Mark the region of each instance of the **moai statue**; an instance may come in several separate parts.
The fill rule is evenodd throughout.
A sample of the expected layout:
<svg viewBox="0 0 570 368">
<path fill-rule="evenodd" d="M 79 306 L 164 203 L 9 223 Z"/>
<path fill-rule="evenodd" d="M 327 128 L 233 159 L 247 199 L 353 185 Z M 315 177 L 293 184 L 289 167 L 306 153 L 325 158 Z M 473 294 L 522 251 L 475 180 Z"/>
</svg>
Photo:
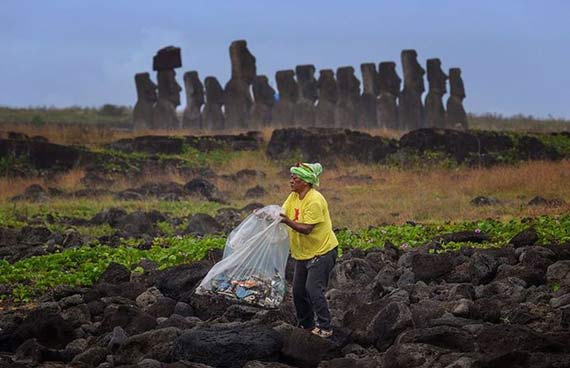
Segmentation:
<svg viewBox="0 0 570 368">
<path fill-rule="evenodd" d="M 245 39 L 232 42 L 229 49 L 232 72 L 230 81 L 225 85 L 225 106 L 226 128 L 231 129 L 247 129 L 249 124 L 250 114 L 250 110 L 253 104 L 253 100 L 250 91 L 250 87 L 256 75 L 256 58 L 249 52 Z"/>
<path fill-rule="evenodd" d="M 316 126 L 321 127 L 335 127 L 335 110 L 338 99 L 338 86 L 334 76 L 334 71 L 330 69 L 325 69 L 320 71 L 320 75 L 317 83 L 318 87 L 318 93 L 319 99 L 317 105 Z"/>
<path fill-rule="evenodd" d="M 417 61 L 417 54 L 415 50 L 403 50 L 401 56 L 404 78 L 404 87 L 400 95 L 399 104 L 399 108 L 401 128 L 404 130 L 411 130 L 424 127 L 424 111 L 421 97 L 425 90 L 423 77 L 426 72 Z"/>
<path fill-rule="evenodd" d="M 296 73 L 299 92 L 299 98 L 295 107 L 295 111 L 294 118 L 296 126 L 307 127 L 315 126 L 316 120 L 316 108 L 315 103 L 318 98 L 318 90 L 317 81 L 314 76 L 315 70 L 314 65 L 298 65 L 296 68 Z"/>
<path fill-rule="evenodd" d="M 447 91 L 446 84 L 448 77 L 441 68 L 441 61 L 436 58 L 427 60 L 427 76 L 429 85 L 429 89 L 425 101 L 425 123 L 426 127 L 430 127 L 445 128 L 445 111 L 442 100 L 443 96 Z"/>
<path fill-rule="evenodd" d="M 207 76 L 204 81 L 206 94 L 206 101 L 203 112 L 203 116 L 204 128 L 209 131 L 219 131 L 225 129 L 225 120 L 222 108 L 224 101 L 224 92 L 220 84 L 216 78 L 211 76 Z"/>
<path fill-rule="evenodd" d="M 396 62 L 381 62 L 379 65 L 378 78 L 379 94 L 377 102 L 377 107 L 378 125 L 383 128 L 395 130 L 401 129 L 399 126 L 399 114 L 397 100 L 400 93 L 401 80 L 396 71 Z"/>
<path fill-rule="evenodd" d="M 361 69 L 363 85 L 363 93 L 361 97 L 359 120 L 360 120 L 358 126 L 364 128 L 378 128 L 377 117 L 377 97 L 379 93 L 378 78 L 378 74 L 374 63 L 363 63 L 360 67 Z"/>
<path fill-rule="evenodd" d="M 274 107 L 272 117 L 272 125 L 278 127 L 290 127 L 294 125 L 295 106 L 299 96 L 299 92 L 296 80 L 295 79 L 295 72 L 292 70 L 284 70 L 280 71 L 277 71 L 275 77 L 279 94 L 279 98 Z"/>
<path fill-rule="evenodd" d="M 139 73 L 135 75 L 135 81 L 137 92 L 137 100 L 133 112 L 133 128 L 136 130 L 153 128 L 153 107 L 157 100 L 157 86 L 150 78 L 149 73 Z"/>
<path fill-rule="evenodd" d="M 186 107 L 183 114 L 183 128 L 200 129 L 204 129 L 204 126 L 201 114 L 201 108 L 204 103 L 204 87 L 200 79 L 197 71 L 192 71 L 184 73 L 184 81 L 186 93 Z"/>
<path fill-rule="evenodd" d="M 359 114 L 360 88 L 360 81 L 354 76 L 354 68 L 350 66 L 338 68 L 336 73 L 339 96 L 336 106 L 335 113 L 335 127 L 349 128 L 353 128 L 357 127 Z"/>
<path fill-rule="evenodd" d="M 275 103 L 275 91 L 269 84 L 268 78 L 262 74 L 254 78 L 252 87 L 254 98 L 254 102 L 251 114 L 251 121 L 250 128 L 257 129 L 267 127 L 271 124 L 272 118 L 272 110 Z"/>
<path fill-rule="evenodd" d="M 176 108 L 180 103 L 180 95 L 181 87 L 176 81 L 174 69 L 181 66 L 180 48 L 169 46 L 158 51 L 153 60 L 153 70 L 157 71 L 158 91 L 158 100 L 154 107 L 153 114 L 153 128 L 158 129 L 180 129 L 181 125 L 176 113 Z"/>
<path fill-rule="evenodd" d="M 460 68 L 449 68 L 450 90 L 450 96 L 447 101 L 447 108 L 446 125 L 448 128 L 459 129 L 468 129 L 468 124 L 467 115 L 463 105 L 463 101 L 466 96 Z"/>
</svg>

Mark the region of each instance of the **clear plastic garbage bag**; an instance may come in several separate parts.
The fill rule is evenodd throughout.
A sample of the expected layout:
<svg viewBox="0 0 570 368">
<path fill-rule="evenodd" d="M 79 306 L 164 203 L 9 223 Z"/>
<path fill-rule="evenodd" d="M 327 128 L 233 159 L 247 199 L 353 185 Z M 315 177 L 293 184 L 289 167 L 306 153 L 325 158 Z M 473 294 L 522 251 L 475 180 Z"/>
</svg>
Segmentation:
<svg viewBox="0 0 570 368">
<path fill-rule="evenodd" d="M 285 269 L 289 252 L 289 236 L 285 225 L 281 223 L 279 214 L 283 211 L 279 205 L 270 205 L 257 210 L 249 216 L 237 227 L 230 233 L 226 243 L 223 259 L 214 266 L 202 281 L 196 290 L 196 294 L 216 294 L 248 303 L 270 308 L 275 308 L 283 301 L 285 290 Z"/>
</svg>

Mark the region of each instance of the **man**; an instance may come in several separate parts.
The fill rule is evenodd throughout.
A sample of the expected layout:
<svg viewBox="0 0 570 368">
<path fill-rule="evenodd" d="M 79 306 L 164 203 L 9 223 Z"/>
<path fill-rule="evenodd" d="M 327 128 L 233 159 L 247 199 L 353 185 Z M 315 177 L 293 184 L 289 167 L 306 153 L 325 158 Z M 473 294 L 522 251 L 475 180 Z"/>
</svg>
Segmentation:
<svg viewBox="0 0 570 368">
<path fill-rule="evenodd" d="M 331 317 L 325 293 L 330 273 L 336 261 L 338 241 L 333 231 L 327 201 L 314 187 L 319 185 L 319 177 L 322 172 L 322 166 L 318 163 L 298 163 L 290 169 L 290 179 L 291 193 L 283 204 L 284 212 L 281 216 L 282 222 L 290 227 L 291 254 L 295 261 L 295 267 L 293 285 L 293 294 L 298 323 L 299 327 L 311 330 L 313 334 L 322 337 L 332 337 Z"/>
</svg>

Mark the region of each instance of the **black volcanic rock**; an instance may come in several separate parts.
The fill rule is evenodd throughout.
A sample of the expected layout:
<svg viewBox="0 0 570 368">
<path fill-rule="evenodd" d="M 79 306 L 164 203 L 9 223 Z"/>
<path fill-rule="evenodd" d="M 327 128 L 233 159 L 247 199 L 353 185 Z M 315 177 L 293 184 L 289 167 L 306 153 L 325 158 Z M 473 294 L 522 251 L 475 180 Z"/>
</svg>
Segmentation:
<svg viewBox="0 0 570 368">
<path fill-rule="evenodd" d="M 277 129 L 273 133 L 267 149 L 267 154 L 274 159 L 288 159 L 300 153 L 305 161 L 329 162 L 336 158 L 351 158 L 364 163 L 382 162 L 390 154 L 397 151 L 396 141 L 379 137 L 375 137 L 365 133 L 340 129 L 310 128 L 312 129 Z"/>
<path fill-rule="evenodd" d="M 280 334 L 267 326 L 249 326 L 245 324 L 219 324 L 211 326 L 197 327 L 183 334 L 176 340 L 174 350 L 174 357 L 179 360 L 187 360 L 212 365 L 223 368 L 240 368 L 249 360 L 276 360 L 279 356 L 282 344 Z"/>
</svg>

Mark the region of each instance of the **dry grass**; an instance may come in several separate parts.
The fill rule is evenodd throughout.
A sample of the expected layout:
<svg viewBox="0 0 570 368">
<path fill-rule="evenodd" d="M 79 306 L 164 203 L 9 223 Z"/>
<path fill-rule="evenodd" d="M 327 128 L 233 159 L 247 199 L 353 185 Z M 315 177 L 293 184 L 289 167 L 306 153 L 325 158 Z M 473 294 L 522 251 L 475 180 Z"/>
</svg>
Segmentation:
<svg viewBox="0 0 570 368">
<path fill-rule="evenodd" d="M 196 136 L 211 135 L 214 133 L 208 131 L 191 129 L 171 130 L 141 130 L 133 131 L 114 129 L 100 125 L 74 124 L 47 124 L 41 127 L 37 127 L 31 124 L 11 124 L 8 123 L 0 125 L 0 138 L 6 138 L 9 132 L 13 132 L 25 134 L 30 137 L 39 136 L 45 137 L 52 143 L 62 144 L 66 145 L 77 144 L 92 146 L 109 143 L 120 139 L 151 135 L 158 136 L 186 136 L 191 135 Z M 268 129 L 263 129 L 262 134 L 263 138 L 269 140 L 272 130 Z M 236 130 L 234 131 L 224 131 L 223 134 L 239 134 L 245 132 Z"/>
<path fill-rule="evenodd" d="M 402 131 L 394 130 L 383 128 L 380 128 L 376 129 L 364 129 L 365 132 L 373 136 L 378 136 L 399 140 L 406 132 Z"/>
<path fill-rule="evenodd" d="M 503 218 L 561 213 L 570 209 L 568 205 L 556 208 L 530 207 L 526 205 L 530 199 L 537 195 L 549 198 L 560 198 L 570 204 L 570 161 L 556 162 L 527 162 L 516 166 L 487 169 L 429 170 L 409 171 L 387 168 L 383 166 L 346 163 L 333 169 L 326 167 L 321 181 L 321 190 L 328 200 L 335 225 L 343 227 L 359 228 L 382 223 L 401 223 L 408 220 L 425 221 L 441 221 L 464 220 L 492 217 Z M 242 206 L 254 200 L 268 204 L 281 204 L 289 192 L 287 166 L 268 159 L 263 150 L 233 154 L 231 160 L 213 167 L 218 175 L 231 175 L 242 169 L 254 169 L 265 172 L 266 176 L 236 181 L 219 177 L 213 180 L 215 185 L 228 196 L 232 206 Z M 41 135 L 56 143 L 98 145 L 119 139 L 145 135 L 202 135 L 208 132 L 187 130 L 175 131 L 144 131 L 130 132 L 85 125 L 64 125 L 48 124 L 39 128 L 29 124 L 3 124 L 0 128 L 3 132 L 14 131 L 32 136 Z M 84 174 L 82 170 L 75 170 L 50 180 L 40 179 L 16 179 L 0 178 L 0 202 L 5 202 L 12 196 L 22 193 L 27 186 L 34 184 L 72 191 L 84 188 L 80 181 Z M 118 191 L 150 182 L 165 182 L 170 181 L 182 184 L 191 179 L 175 173 L 158 175 L 150 174 L 135 182 L 127 178 L 118 181 L 111 190 Z M 494 197 L 501 201 L 500 205 L 485 207 L 476 207 L 470 204 L 471 199 L 480 195 Z M 269 193 L 258 199 L 245 199 L 245 191 L 256 185 L 262 186 Z M 399 139 L 401 132 L 382 130 L 370 130 L 370 134 Z M 269 142 L 273 129 L 265 128 L 259 133 L 264 142 Z M 230 131 L 223 134 L 243 133 L 239 131 Z"/>
<path fill-rule="evenodd" d="M 469 220 L 488 218 L 508 219 L 514 217 L 558 214 L 570 211 L 570 205 L 551 208 L 543 206 L 533 207 L 526 205 L 533 197 L 539 195 L 549 199 L 558 198 L 570 203 L 570 161 L 552 162 L 535 162 L 524 163 L 518 166 L 481 169 L 403 171 L 374 165 L 348 164 L 325 170 L 322 177 L 320 190 L 327 198 L 335 226 L 355 229 L 385 223 L 402 223 L 409 220 L 428 222 Z M 239 207 L 256 200 L 266 204 L 281 204 L 289 193 L 287 167 L 277 165 L 258 152 L 237 156 L 218 170 L 219 177 L 213 180 L 217 187 L 228 195 L 231 206 Z M 84 187 L 80 182 L 83 172 L 77 169 L 52 180 L 0 179 L 0 201 L 4 202 L 10 197 L 21 193 L 26 186 L 36 183 L 71 191 Z M 161 182 L 172 181 L 182 184 L 189 179 L 176 174 L 151 176 L 135 183 L 123 180 L 110 189 L 117 191 L 148 182 Z M 230 175 L 247 168 L 263 171 L 267 176 L 234 181 L 220 176 Z M 502 203 L 494 206 L 477 207 L 469 203 L 473 198 L 480 195 L 494 197 Z M 249 199 L 244 196 L 247 189 L 257 185 L 262 186 L 269 193 L 259 199 Z"/>
<path fill-rule="evenodd" d="M 338 225 L 357 228 L 384 223 L 400 223 L 408 220 L 425 221 L 441 221 L 464 220 L 492 217 L 501 218 L 559 213 L 570 210 L 569 206 L 550 208 L 525 206 L 536 194 L 548 198 L 560 198 L 570 203 L 570 188 L 567 184 L 570 177 L 570 161 L 556 162 L 528 162 L 515 167 L 501 167 L 489 169 L 476 169 L 416 171 L 405 171 L 377 166 L 369 166 L 354 164 L 324 171 L 320 189 L 329 201 L 331 212 Z M 258 199 L 264 203 L 282 203 L 289 190 L 286 167 L 279 167 L 263 156 L 243 155 L 236 158 L 219 170 L 219 175 L 230 175 L 240 170 L 249 168 L 263 171 L 267 176 L 235 181 L 221 177 L 214 179 L 216 186 L 228 195 L 231 202 L 238 207 L 252 201 L 244 196 L 247 189 L 257 185 L 264 187 L 268 194 Z M 5 201 L 12 196 L 22 193 L 23 189 L 32 184 L 39 184 L 45 187 L 55 187 L 68 191 L 84 188 L 80 181 L 84 173 L 80 170 L 75 170 L 49 181 L 41 179 L 0 179 L 0 201 Z M 158 176 L 149 176 L 136 182 L 125 179 L 117 182 L 111 189 L 117 191 L 147 183 L 168 182 L 185 183 L 189 178 L 176 174 L 165 174 Z M 501 201 L 501 205 L 486 207 L 476 207 L 470 204 L 471 199 L 480 195 L 494 197 Z"/>
<path fill-rule="evenodd" d="M 519 114 L 508 117 L 497 114 L 488 114 L 468 114 L 469 127 L 472 129 L 484 130 L 503 131 L 533 132 L 538 133 L 546 133 L 566 131 L 570 131 L 570 121 L 562 118 L 556 118 L 551 116 L 546 119 L 541 119 L 531 116 L 527 116 Z"/>
<path fill-rule="evenodd" d="M 131 131 L 111 128 L 100 125 L 78 124 L 47 124 L 39 127 L 32 124 L 17 123 L 4 123 L 0 125 L 0 138 L 6 138 L 9 132 L 21 133 L 30 137 L 39 136 L 47 138 L 49 142 L 59 144 L 67 145 L 76 144 L 90 146 L 106 144 L 120 139 L 131 138 L 150 135 L 161 136 L 200 136 L 217 134 L 234 135 L 246 133 L 246 130 L 229 130 L 221 132 L 214 132 L 203 130 L 190 129 L 172 130 L 143 130 Z M 404 132 L 385 129 L 369 129 L 364 131 L 374 136 L 379 136 L 398 139 L 404 134 Z M 274 128 L 263 128 L 259 130 L 261 139 L 265 142 L 269 142 L 271 138 Z"/>
<path fill-rule="evenodd" d="M 539 195 L 549 199 L 558 198 L 570 203 L 570 188 L 567 184 L 570 176 L 570 161 L 554 162 L 535 162 L 522 163 L 515 167 L 500 167 L 489 169 L 478 169 L 406 171 L 378 166 L 371 166 L 352 164 L 324 171 L 321 181 L 320 191 L 326 196 L 336 226 L 342 227 L 359 228 L 386 223 L 402 223 L 409 220 L 428 222 L 471 220 L 486 218 L 497 218 L 504 219 L 523 216 L 534 216 L 542 214 L 559 214 L 570 210 L 570 205 L 552 208 L 542 206 L 534 207 L 526 205 L 533 197 Z M 282 172 L 283 168 L 275 168 L 275 177 L 268 176 L 261 185 L 271 192 L 259 200 L 262 202 L 281 204 L 289 192 L 288 179 Z M 494 206 L 478 207 L 469 202 L 476 196 L 485 196 L 497 198 L 502 203 Z"/>
<path fill-rule="evenodd" d="M 0 178 L 0 202 L 3 202 L 16 195 L 22 194 L 26 188 L 34 184 L 38 184 L 44 187 L 44 188 L 53 187 L 64 190 L 74 190 L 82 186 L 80 182 L 85 173 L 82 169 L 75 169 L 51 179 L 41 178 L 8 178 L 4 177 Z"/>
</svg>

